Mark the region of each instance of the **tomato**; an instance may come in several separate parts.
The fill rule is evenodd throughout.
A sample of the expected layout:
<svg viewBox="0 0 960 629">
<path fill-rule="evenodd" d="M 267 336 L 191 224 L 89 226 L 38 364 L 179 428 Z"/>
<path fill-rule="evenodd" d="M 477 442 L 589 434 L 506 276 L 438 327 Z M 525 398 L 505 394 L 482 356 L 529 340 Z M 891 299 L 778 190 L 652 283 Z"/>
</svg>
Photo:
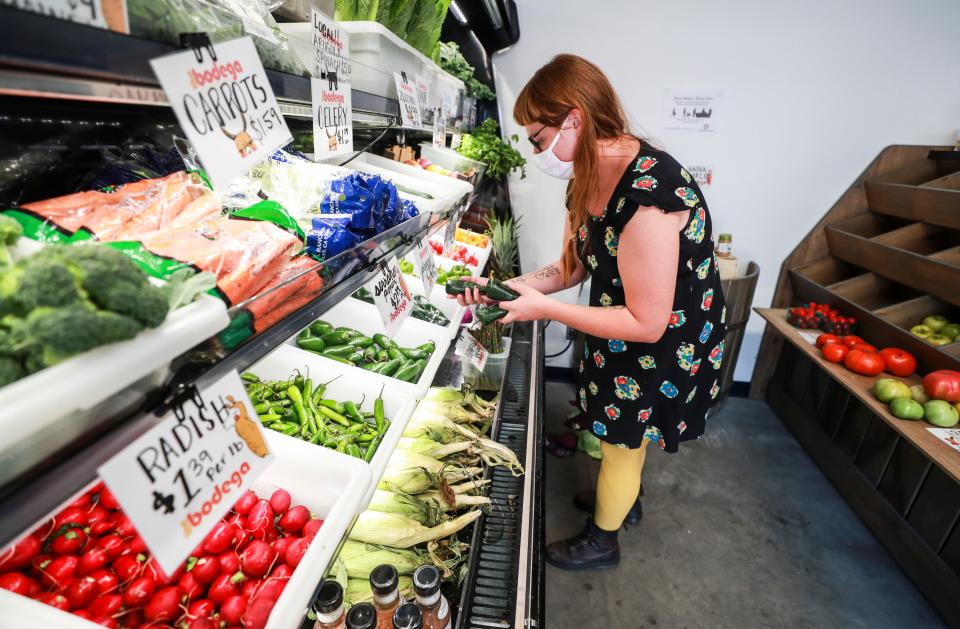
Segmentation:
<svg viewBox="0 0 960 629">
<path fill-rule="evenodd" d="M 246 576 L 262 577 L 269 572 L 274 562 L 277 558 L 277 553 L 267 542 L 258 540 L 250 543 L 240 556 L 240 563 L 241 569 Z"/>
<path fill-rule="evenodd" d="M 291 502 L 291 496 L 285 489 L 277 489 L 271 496 L 269 502 L 273 510 L 277 514 L 283 514 L 290 508 Z"/>
<path fill-rule="evenodd" d="M 907 377 L 911 375 L 915 372 L 917 365 L 916 359 L 909 353 L 901 349 L 892 347 L 881 350 L 880 353 L 884 360 L 886 371 L 894 375 L 901 377 Z"/>
<path fill-rule="evenodd" d="M 176 619 L 180 614 L 179 604 L 182 593 L 179 587 L 173 586 L 163 588 L 152 597 L 144 609 L 144 616 L 147 621 L 154 622 L 161 622 Z"/>
<path fill-rule="evenodd" d="M 960 372 L 949 370 L 939 370 L 930 373 L 925 376 L 923 380 L 923 385 L 926 392 L 932 399 L 942 400 L 953 403 L 960 402 Z"/>
<path fill-rule="evenodd" d="M 41 543 L 39 539 L 33 535 L 29 535 L 8 549 L 0 558 L 0 571 L 4 571 L 18 569 L 30 565 L 33 559 L 39 555 L 41 548 Z"/>
<path fill-rule="evenodd" d="M 851 349 L 846 355 L 843 360 L 843 364 L 850 370 L 861 375 L 870 376 L 875 376 L 879 374 L 883 371 L 885 365 L 884 360 L 878 353 L 865 351 L 857 349 Z"/>
<path fill-rule="evenodd" d="M 816 346 L 821 349 L 824 345 L 832 343 L 840 343 L 841 341 L 840 337 L 833 334 L 825 334 L 827 333 L 818 335 L 816 342 Z"/>
<path fill-rule="evenodd" d="M 857 344 L 865 344 L 866 342 L 861 337 L 853 335 L 850 335 L 842 337 L 841 342 L 848 347 L 852 347 Z"/>
<path fill-rule="evenodd" d="M 298 505 L 288 510 L 279 520 L 278 524 L 281 529 L 291 533 L 299 533 L 310 519 L 310 513 L 306 506 Z"/>
<path fill-rule="evenodd" d="M 129 607 L 139 607 L 145 605 L 151 598 L 154 594 L 156 589 L 156 583 L 152 578 L 144 576 L 136 579 L 127 587 L 123 594 L 123 601 Z"/>
<path fill-rule="evenodd" d="M 879 353 L 876 347 L 872 345 L 865 343 L 859 343 L 854 345 L 849 349 L 858 349 L 865 352 L 874 353 Z"/>
<path fill-rule="evenodd" d="M 824 345 L 821 351 L 825 360 L 832 363 L 841 363 L 849 350 L 849 348 L 841 343 L 832 343 Z"/>
</svg>

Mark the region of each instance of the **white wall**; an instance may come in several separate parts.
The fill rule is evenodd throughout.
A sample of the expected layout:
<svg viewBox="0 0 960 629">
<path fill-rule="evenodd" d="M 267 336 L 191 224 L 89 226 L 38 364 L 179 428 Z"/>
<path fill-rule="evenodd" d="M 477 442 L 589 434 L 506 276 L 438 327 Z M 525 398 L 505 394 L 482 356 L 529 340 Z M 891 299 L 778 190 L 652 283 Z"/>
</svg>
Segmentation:
<svg viewBox="0 0 960 629">
<path fill-rule="evenodd" d="M 654 138 L 686 165 L 712 166 L 714 183 L 704 191 L 714 219 L 715 233 L 731 232 L 740 263 L 755 259 L 762 268 L 754 304 L 769 305 L 782 260 L 884 146 L 891 144 L 951 144 L 960 122 L 960 36 L 960 2 L 954 0 L 895 2 L 888 0 L 807 0 L 803 2 L 765 2 L 758 0 L 659 2 L 631 2 L 608 0 L 517 0 L 522 38 L 513 48 L 495 57 L 497 85 L 507 132 L 521 134 L 520 150 L 529 158 L 531 148 L 510 116 L 515 96 L 535 70 L 560 51 L 579 54 L 599 65 L 609 75 L 638 131 Z M 511 179 L 513 210 L 523 217 L 520 260 L 527 271 L 557 258 L 561 239 L 564 183 L 547 177 L 528 164 L 527 180 Z M 724 90 L 713 134 L 663 130 L 662 95 L 666 88 L 716 88 Z M 763 326 L 756 316 L 750 322 L 735 379 L 749 380 Z M 548 328 L 548 354 L 563 347 L 562 325 Z M 569 365 L 569 357 L 561 357 L 550 364 Z"/>
</svg>

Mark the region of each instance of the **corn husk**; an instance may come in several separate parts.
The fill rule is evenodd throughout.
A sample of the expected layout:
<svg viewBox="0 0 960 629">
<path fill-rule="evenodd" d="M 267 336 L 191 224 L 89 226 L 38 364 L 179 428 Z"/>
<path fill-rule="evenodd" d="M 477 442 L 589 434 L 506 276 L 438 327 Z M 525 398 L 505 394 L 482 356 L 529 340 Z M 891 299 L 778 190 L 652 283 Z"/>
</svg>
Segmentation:
<svg viewBox="0 0 960 629">
<path fill-rule="evenodd" d="M 492 417 L 496 410 L 497 406 L 496 399 L 492 402 L 488 402 L 477 396 L 465 385 L 462 390 L 446 388 L 432 388 L 427 392 L 426 400 L 448 403 L 458 403 L 467 408 L 477 413 Z"/>
<path fill-rule="evenodd" d="M 427 527 L 410 518 L 395 514 L 373 511 L 365 511 L 360 514 L 348 538 L 357 541 L 403 549 L 429 541 L 452 535 L 476 520 L 481 514 L 481 510 L 473 510 L 433 527 Z"/>
<path fill-rule="evenodd" d="M 482 472 L 481 468 L 468 467 L 446 464 L 430 457 L 407 451 L 396 450 L 393 454 L 378 486 L 379 488 L 392 491 L 397 490 L 411 494 L 415 494 L 437 487 L 442 479 L 448 482 L 457 482 L 468 479 L 472 476 L 477 476 Z"/>
<path fill-rule="evenodd" d="M 487 422 L 490 416 L 485 413 L 479 413 L 469 410 L 458 403 L 449 403 L 426 399 L 421 401 L 418 405 L 415 414 L 421 412 L 435 414 L 447 417 L 452 420 L 459 423 L 476 423 L 483 424 Z"/>
<path fill-rule="evenodd" d="M 456 453 L 465 451 L 470 449 L 472 443 L 468 440 L 448 442 L 438 442 L 428 436 L 410 437 L 403 436 L 398 442 L 396 450 L 402 450 L 424 455 L 439 460 Z"/>
<path fill-rule="evenodd" d="M 347 588 L 348 572 L 345 563 L 340 556 L 338 556 L 331 567 L 328 577 L 333 578 L 336 582 L 340 584 L 343 589 Z"/>
<path fill-rule="evenodd" d="M 398 491 L 391 491 L 383 489 L 376 489 L 371 502 L 368 506 L 368 510 L 399 514 L 417 521 L 427 526 L 437 525 L 442 520 L 444 510 L 436 499 L 427 499 L 421 498 L 422 494 L 416 496 Z"/>
<path fill-rule="evenodd" d="M 452 505 L 441 491 L 432 491 L 417 495 L 417 497 L 425 501 L 429 501 L 437 504 L 440 509 L 445 512 L 471 507 L 485 507 L 491 504 L 490 498 L 483 496 L 475 496 L 467 494 L 458 495 L 454 494 L 451 496 L 454 501 Z"/>
<path fill-rule="evenodd" d="M 357 603 L 373 601 L 373 594 L 368 578 L 350 578 L 345 589 L 344 596 L 344 601 L 349 605 L 353 605 Z M 406 574 L 399 577 L 399 586 L 400 594 L 405 600 L 409 600 L 413 598 L 412 578 Z"/>
<path fill-rule="evenodd" d="M 392 565 L 401 575 L 413 573 L 416 568 L 429 562 L 425 560 L 415 551 L 398 549 L 348 540 L 344 543 L 338 558 L 345 567 L 345 574 L 351 578 L 357 578 L 368 579 L 371 572 L 378 566 L 384 564 Z"/>
</svg>

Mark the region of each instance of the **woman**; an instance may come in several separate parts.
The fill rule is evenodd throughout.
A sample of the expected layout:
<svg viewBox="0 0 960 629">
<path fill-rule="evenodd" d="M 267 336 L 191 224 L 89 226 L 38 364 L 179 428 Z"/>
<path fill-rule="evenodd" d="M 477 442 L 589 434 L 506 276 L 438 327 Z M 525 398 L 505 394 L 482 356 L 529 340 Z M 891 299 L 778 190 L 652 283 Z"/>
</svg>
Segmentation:
<svg viewBox="0 0 960 629">
<path fill-rule="evenodd" d="M 601 444 L 603 456 L 598 480 L 595 513 L 579 536 L 549 545 L 546 560 L 563 569 L 588 569 L 615 566 L 619 561 L 618 530 L 638 500 L 647 443 L 652 442 L 668 452 L 677 453 L 679 442 L 699 437 L 705 430 L 705 414 L 717 397 L 723 348 L 725 309 L 712 243 L 710 217 L 700 190 L 688 172 L 669 155 L 631 134 L 619 99 L 601 69 L 578 56 L 562 54 L 537 71 L 518 96 L 513 117 L 524 126 L 534 149 L 533 162 L 549 175 L 569 180 L 564 245 L 560 261 L 509 282 L 520 298 L 499 305 L 508 312 L 502 322 L 552 319 L 586 333 L 586 344 L 577 371 L 579 402 Z M 582 283 L 591 276 L 590 306 L 568 304 L 546 296 Z M 475 288 L 457 299 L 463 304 L 488 303 Z"/>
</svg>

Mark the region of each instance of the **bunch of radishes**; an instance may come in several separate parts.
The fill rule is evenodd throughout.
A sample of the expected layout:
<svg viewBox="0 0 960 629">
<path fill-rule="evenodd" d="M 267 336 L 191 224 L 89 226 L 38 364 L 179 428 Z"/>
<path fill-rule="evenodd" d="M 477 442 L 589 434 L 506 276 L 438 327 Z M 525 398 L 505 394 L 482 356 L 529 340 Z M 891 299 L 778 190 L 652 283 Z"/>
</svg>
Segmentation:
<svg viewBox="0 0 960 629">
<path fill-rule="evenodd" d="M 266 625 L 269 614 L 323 522 L 301 505 L 291 506 L 291 494 L 280 488 L 267 501 L 249 490 L 239 499 L 228 516 L 219 522 L 187 561 L 171 577 L 163 573 L 109 490 L 99 483 L 56 516 L 0 555 L 0 586 L 107 627 L 135 629 L 141 627 L 175 627 L 187 629 L 219 629 L 226 627 L 260 629 Z"/>
</svg>

